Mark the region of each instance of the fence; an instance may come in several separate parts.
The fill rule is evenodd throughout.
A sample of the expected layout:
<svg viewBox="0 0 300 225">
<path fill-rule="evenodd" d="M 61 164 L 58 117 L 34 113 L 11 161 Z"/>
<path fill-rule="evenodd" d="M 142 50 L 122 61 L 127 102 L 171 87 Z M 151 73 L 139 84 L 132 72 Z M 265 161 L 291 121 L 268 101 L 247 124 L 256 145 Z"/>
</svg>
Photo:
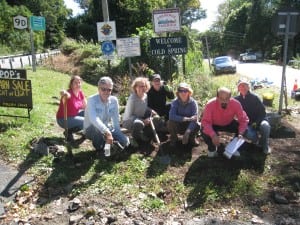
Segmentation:
<svg viewBox="0 0 300 225">
<path fill-rule="evenodd" d="M 11 68 L 9 69 L 23 68 L 28 65 L 31 66 L 32 64 L 32 55 L 30 54 L 26 55 L 22 54 L 17 54 L 19 55 L 0 56 L 0 68 Z M 54 50 L 44 53 L 37 53 L 36 56 L 36 63 L 37 65 L 40 64 L 47 58 L 54 55 L 57 55 L 61 52 L 58 50 Z"/>
</svg>

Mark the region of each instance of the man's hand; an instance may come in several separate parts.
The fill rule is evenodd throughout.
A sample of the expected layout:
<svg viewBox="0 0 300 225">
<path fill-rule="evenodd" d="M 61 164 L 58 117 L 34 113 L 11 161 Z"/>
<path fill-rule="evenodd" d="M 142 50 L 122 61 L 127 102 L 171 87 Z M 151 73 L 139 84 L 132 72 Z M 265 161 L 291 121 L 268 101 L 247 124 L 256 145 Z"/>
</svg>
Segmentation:
<svg viewBox="0 0 300 225">
<path fill-rule="evenodd" d="M 215 146 L 219 146 L 220 144 L 220 140 L 219 136 L 215 134 L 212 138 L 212 142 Z"/>
<path fill-rule="evenodd" d="M 111 131 L 110 133 L 109 131 L 105 133 L 105 139 L 106 143 L 111 144 L 113 144 L 113 137 L 111 133 Z"/>
<path fill-rule="evenodd" d="M 242 134 L 239 134 L 238 137 L 238 139 L 243 139 L 244 138 Z"/>
</svg>

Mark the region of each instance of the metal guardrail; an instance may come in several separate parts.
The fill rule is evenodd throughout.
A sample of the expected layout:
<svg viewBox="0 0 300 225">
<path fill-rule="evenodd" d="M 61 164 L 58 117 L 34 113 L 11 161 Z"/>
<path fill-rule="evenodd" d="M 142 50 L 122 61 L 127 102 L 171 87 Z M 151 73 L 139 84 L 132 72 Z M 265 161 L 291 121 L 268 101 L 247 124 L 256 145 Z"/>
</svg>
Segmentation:
<svg viewBox="0 0 300 225">
<path fill-rule="evenodd" d="M 31 66 L 32 64 L 32 55 L 30 54 L 18 54 L 16 55 L 0 56 L 0 68 L 11 68 L 9 69 L 23 68 L 27 65 Z M 36 64 L 42 63 L 44 59 L 51 57 L 49 56 L 58 55 L 60 52 L 60 50 L 54 50 L 47 52 L 43 53 L 39 53 L 35 54 L 36 58 Z"/>
<path fill-rule="evenodd" d="M 289 60 L 288 65 L 298 69 L 300 69 L 300 61 L 298 60 Z"/>
</svg>

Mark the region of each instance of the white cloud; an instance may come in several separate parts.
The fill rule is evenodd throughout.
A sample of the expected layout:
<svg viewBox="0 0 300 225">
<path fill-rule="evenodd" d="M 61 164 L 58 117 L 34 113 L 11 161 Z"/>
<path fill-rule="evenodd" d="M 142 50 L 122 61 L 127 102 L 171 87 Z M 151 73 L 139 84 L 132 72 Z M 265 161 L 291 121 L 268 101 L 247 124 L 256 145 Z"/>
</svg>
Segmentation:
<svg viewBox="0 0 300 225">
<path fill-rule="evenodd" d="M 64 2 L 67 8 L 72 9 L 72 13 L 74 17 L 75 16 L 83 13 L 84 12 L 83 9 L 80 8 L 78 3 L 74 2 L 74 0 L 64 0 Z"/>
<path fill-rule="evenodd" d="M 218 12 L 218 6 L 226 0 L 200 0 L 201 6 L 202 9 L 206 9 L 207 18 L 206 19 L 202 19 L 192 24 L 192 28 L 195 29 L 196 29 L 200 32 L 203 32 L 209 29 L 211 25 L 215 22 Z"/>
</svg>

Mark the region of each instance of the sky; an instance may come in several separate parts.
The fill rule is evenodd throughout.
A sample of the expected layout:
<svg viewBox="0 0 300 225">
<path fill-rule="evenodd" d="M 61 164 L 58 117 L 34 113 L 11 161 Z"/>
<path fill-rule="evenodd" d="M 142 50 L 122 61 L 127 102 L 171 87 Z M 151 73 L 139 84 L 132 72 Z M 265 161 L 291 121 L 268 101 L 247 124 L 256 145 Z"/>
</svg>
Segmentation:
<svg viewBox="0 0 300 225">
<path fill-rule="evenodd" d="M 218 6 L 226 0 L 200 0 L 201 4 L 201 8 L 206 9 L 207 17 L 206 19 L 202 19 L 192 24 L 192 28 L 195 29 L 196 29 L 200 32 L 202 32 L 208 30 L 209 28 L 216 19 L 217 14 Z M 78 4 L 76 3 L 72 0 L 64 0 L 66 6 L 74 11 L 73 12 L 73 16 L 75 16 L 81 13 L 83 13 L 83 10 L 79 8 Z"/>
<path fill-rule="evenodd" d="M 84 12 L 83 11 L 79 6 L 77 2 L 76 4 L 73 0 L 64 0 L 64 2 L 67 8 L 72 9 L 73 11 L 73 16 L 75 16 Z"/>
<path fill-rule="evenodd" d="M 195 29 L 196 29 L 200 32 L 203 32 L 209 29 L 209 28 L 213 23 L 216 19 L 217 17 L 218 6 L 226 0 L 200 0 L 201 6 L 202 9 L 206 9 L 207 18 L 206 19 L 202 19 L 192 24 L 192 28 Z"/>
</svg>

